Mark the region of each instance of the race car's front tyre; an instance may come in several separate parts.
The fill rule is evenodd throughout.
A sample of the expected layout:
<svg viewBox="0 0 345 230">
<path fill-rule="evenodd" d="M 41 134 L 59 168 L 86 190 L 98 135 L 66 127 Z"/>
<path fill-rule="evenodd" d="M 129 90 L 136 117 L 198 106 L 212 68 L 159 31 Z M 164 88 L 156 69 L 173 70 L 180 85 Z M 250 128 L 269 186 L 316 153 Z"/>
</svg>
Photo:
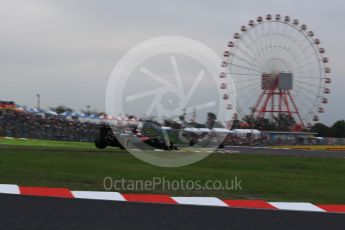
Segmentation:
<svg viewBox="0 0 345 230">
<path fill-rule="evenodd" d="M 104 144 L 104 141 L 100 138 L 102 137 L 97 137 L 95 140 L 95 146 L 99 149 L 105 149 L 107 146 L 105 142 Z"/>
</svg>

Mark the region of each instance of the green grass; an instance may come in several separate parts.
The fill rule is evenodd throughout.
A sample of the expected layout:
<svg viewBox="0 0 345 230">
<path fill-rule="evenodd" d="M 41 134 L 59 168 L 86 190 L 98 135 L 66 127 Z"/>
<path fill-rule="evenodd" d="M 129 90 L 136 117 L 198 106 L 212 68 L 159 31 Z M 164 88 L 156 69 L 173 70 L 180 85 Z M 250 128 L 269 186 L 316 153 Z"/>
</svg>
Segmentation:
<svg viewBox="0 0 345 230">
<path fill-rule="evenodd" d="M 285 148 L 294 149 L 307 148 L 313 150 L 323 150 L 334 149 L 345 150 L 345 145 L 296 145 L 286 145 L 282 146 L 275 146 L 272 148 Z"/>
<path fill-rule="evenodd" d="M 203 182 L 210 180 L 230 180 L 236 177 L 242 181 L 242 190 L 227 191 L 221 190 L 199 190 L 189 191 L 180 189 L 176 191 L 158 186 L 154 191 L 142 190 L 118 190 L 124 193 L 161 193 L 186 196 L 216 196 L 222 198 L 248 199 L 257 198 L 272 201 L 301 201 L 319 203 L 345 203 L 345 159 L 307 158 L 280 156 L 243 155 L 239 154 L 224 155 L 214 154 L 199 162 L 189 166 L 177 168 L 163 168 L 150 165 L 141 161 L 124 151 L 116 149 L 108 149 L 104 151 L 93 149 L 90 144 L 80 144 L 47 142 L 45 146 L 41 141 L 29 141 L 34 144 L 31 148 L 26 145 L 15 146 L 8 143 L 0 145 L 0 183 L 9 184 L 18 184 L 24 186 L 45 186 L 66 187 L 76 190 L 104 190 L 103 179 L 108 176 L 114 179 L 139 180 L 151 180 L 155 177 L 163 177 L 167 180 L 199 180 Z M 63 148 L 64 144 L 70 148 Z"/>
<path fill-rule="evenodd" d="M 4 145 L 21 146 L 25 146 L 44 147 L 54 147 L 73 148 L 94 148 L 94 144 L 93 143 L 79 142 L 69 142 L 53 141 L 47 140 L 27 139 L 10 139 L 0 138 L 0 145 Z"/>
</svg>

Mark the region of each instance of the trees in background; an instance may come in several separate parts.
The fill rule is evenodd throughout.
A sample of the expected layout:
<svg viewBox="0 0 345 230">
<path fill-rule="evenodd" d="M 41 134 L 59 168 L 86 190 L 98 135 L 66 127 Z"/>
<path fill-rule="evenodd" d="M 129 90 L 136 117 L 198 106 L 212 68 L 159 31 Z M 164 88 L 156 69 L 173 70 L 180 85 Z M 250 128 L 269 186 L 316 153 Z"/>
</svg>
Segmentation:
<svg viewBox="0 0 345 230">
<path fill-rule="evenodd" d="M 66 112 L 67 113 L 72 113 L 74 110 L 65 106 L 61 105 L 60 106 L 54 107 L 50 107 L 50 110 L 56 112 L 58 114 L 62 114 Z"/>
<path fill-rule="evenodd" d="M 275 122 L 274 122 L 276 125 L 278 130 L 287 131 L 291 130 L 291 126 L 292 127 L 296 125 L 296 121 L 295 121 L 294 117 L 287 115 L 289 114 L 284 113 L 280 113 L 277 117 L 275 115 L 273 118 Z"/>
<path fill-rule="evenodd" d="M 327 125 L 320 123 L 316 123 L 311 129 L 312 132 L 314 132 L 318 133 L 318 136 L 325 137 L 326 137 L 345 138 L 345 121 L 343 120 L 338 120 L 340 121 L 336 121 L 331 127 L 328 127 Z"/>
<path fill-rule="evenodd" d="M 277 126 L 276 124 L 271 122 L 269 119 L 261 117 L 252 118 L 251 116 L 245 116 L 242 121 L 249 125 L 248 126 L 247 128 L 251 128 L 260 130 L 265 131 L 270 131 L 277 130 Z M 238 128 L 240 127 L 235 127 Z"/>
<path fill-rule="evenodd" d="M 320 123 L 317 123 L 311 127 L 311 132 L 319 133 L 318 134 L 318 136 L 322 137 L 326 137 L 330 134 L 329 133 L 330 128 L 324 124 Z"/>
<path fill-rule="evenodd" d="M 288 114 L 284 114 L 282 113 L 277 116 L 273 116 L 273 120 L 263 117 L 259 117 L 245 116 L 243 119 L 244 122 L 250 126 L 247 128 L 252 128 L 264 131 L 273 131 L 277 130 L 282 131 L 290 131 L 291 129 L 296 123 L 293 117 L 289 116 Z"/>
<path fill-rule="evenodd" d="M 345 138 L 345 122 L 344 120 L 340 120 L 340 121 L 335 122 L 332 126 L 329 131 L 329 135 L 333 137 L 344 138 Z"/>
<path fill-rule="evenodd" d="M 297 124 L 294 119 L 284 114 L 278 115 L 280 116 L 275 117 L 271 120 L 266 118 L 258 117 L 253 118 L 250 116 L 246 116 L 242 119 L 245 124 L 247 124 L 247 128 L 251 128 L 256 129 L 263 131 L 291 131 L 291 127 Z M 310 131 L 317 133 L 321 137 L 326 137 L 345 138 L 345 120 L 338 120 L 330 127 L 322 123 L 317 123 L 310 128 Z"/>
<path fill-rule="evenodd" d="M 54 112 L 55 112 L 60 115 L 65 113 L 69 113 L 69 114 L 74 112 L 75 110 L 66 106 L 62 105 L 60 105 L 56 107 L 50 107 L 49 109 Z M 90 110 L 90 106 L 89 108 L 88 106 L 86 110 L 80 110 L 80 112 L 88 116 L 93 115 L 99 116 L 98 117 L 103 115 L 106 116 L 106 113 L 104 112 L 100 112 L 94 109 L 92 110 Z"/>
<path fill-rule="evenodd" d="M 93 115 L 99 116 L 97 117 L 104 115 L 102 116 L 106 116 L 106 113 L 104 112 L 100 112 L 94 109 L 92 110 L 82 110 L 84 109 L 80 110 L 80 112 L 88 116 Z"/>
</svg>

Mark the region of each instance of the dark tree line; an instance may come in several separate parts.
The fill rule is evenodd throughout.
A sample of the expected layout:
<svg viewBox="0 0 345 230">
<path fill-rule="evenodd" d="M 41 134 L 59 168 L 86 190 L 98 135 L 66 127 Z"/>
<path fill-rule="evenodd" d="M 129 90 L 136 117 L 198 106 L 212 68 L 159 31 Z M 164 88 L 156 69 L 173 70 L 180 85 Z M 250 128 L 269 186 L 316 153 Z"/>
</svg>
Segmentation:
<svg viewBox="0 0 345 230">
<path fill-rule="evenodd" d="M 250 128 L 258 129 L 264 131 L 294 131 L 293 128 L 296 124 L 295 120 L 291 117 L 286 114 L 280 114 L 280 115 L 271 119 L 264 118 L 260 117 L 253 118 L 250 116 L 245 116 L 242 121 L 249 125 Z M 308 131 L 317 133 L 318 136 L 323 137 L 345 138 L 345 120 L 338 120 L 333 125 L 329 126 L 322 123 L 317 123 L 310 128 L 310 130 L 299 130 L 302 131 Z"/>
<path fill-rule="evenodd" d="M 56 107 L 51 107 L 49 108 L 50 110 L 55 112 L 60 115 L 66 112 L 67 113 L 73 113 L 74 111 L 74 109 L 68 107 L 63 105 L 60 105 Z M 90 110 L 90 105 L 89 107 L 88 105 L 86 110 L 80 110 L 80 112 L 85 114 L 85 115 L 89 116 L 93 114 L 98 115 L 96 116 L 107 115 L 103 112 L 99 112 L 96 110 Z"/>
<path fill-rule="evenodd" d="M 264 117 L 258 117 L 246 116 L 243 118 L 243 122 L 244 122 L 250 126 L 250 128 L 252 128 L 264 131 L 277 131 L 275 130 L 284 131 L 290 131 L 292 127 L 293 127 L 297 124 L 296 123 L 293 117 L 292 117 L 287 114 L 283 114 L 283 113 L 276 116 L 274 116 L 273 119 L 269 119 Z"/>
<path fill-rule="evenodd" d="M 343 120 L 338 120 L 340 121 L 336 121 L 332 126 L 328 126 L 324 124 L 320 123 L 316 123 L 311 129 L 312 132 L 314 132 L 318 133 L 318 136 L 323 137 L 330 137 L 341 138 L 345 138 L 345 121 Z"/>
</svg>

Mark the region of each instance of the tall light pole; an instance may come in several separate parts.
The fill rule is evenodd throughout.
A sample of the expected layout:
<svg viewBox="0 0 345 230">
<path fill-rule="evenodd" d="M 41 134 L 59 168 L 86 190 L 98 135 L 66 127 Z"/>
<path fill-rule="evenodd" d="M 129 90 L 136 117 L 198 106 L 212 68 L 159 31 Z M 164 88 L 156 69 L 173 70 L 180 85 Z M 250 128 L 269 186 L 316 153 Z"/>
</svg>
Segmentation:
<svg viewBox="0 0 345 230">
<path fill-rule="evenodd" d="M 253 107 L 248 108 L 251 110 L 250 122 L 251 130 L 250 145 L 252 145 L 254 140 L 254 136 L 253 138 L 254 132 L 254 114 L 256 109 L 257 108 Z"/>
<path fill-rule="evenodd" d="M 37 109 L 39 112 L 41 105 L 40 107 L 41 101 L 41 95 L 39 94 L 35 95 L 37 96 Z"/>
<path fill-rule="evenodd" d="M 193 108 L 192 118 L 192 122 L 196 122 L 197 113 L 196 112 L 196 108 Z"/>
<path fill-rule="evenodd" d="M 90 110 L 91 106 L 89 105 L 86 106 L 87 110 L 86 111 L 87 115 L 90 115 Z"/>
</svg>

